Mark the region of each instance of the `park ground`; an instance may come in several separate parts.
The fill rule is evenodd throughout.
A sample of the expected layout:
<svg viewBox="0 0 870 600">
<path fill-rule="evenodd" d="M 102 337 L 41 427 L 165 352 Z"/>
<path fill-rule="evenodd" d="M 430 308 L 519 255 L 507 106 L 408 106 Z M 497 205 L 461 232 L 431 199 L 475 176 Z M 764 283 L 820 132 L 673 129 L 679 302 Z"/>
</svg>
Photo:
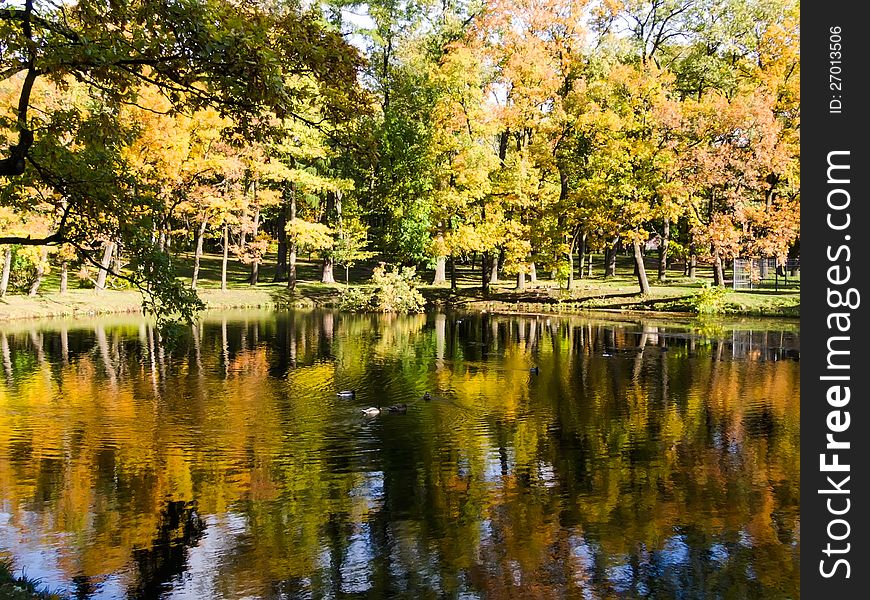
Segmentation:
<svg viewBox="0 0 870 600">
<path fill-rule="evenodd" d="M 676 263 L 664 282 L 655 281 L 656 272 L 651 258 L 648 267 L 652 292 L 645 296 L 639 294 L 631 257 L 619 256 L 616 276 L 603 278 L 602 256 L 593 256 L 593 276 L 576 279 L 570 291 L 543 273 L 536 283 L 528 283 L 524 291 L 516 291 L 514 278 L 501 280 L 491 287 L 487 298 L 481 293 L 479 269 L 473 271 L 470 264 L 457 265 L 457 289 L 430 285 L 432 272 L 419 272 L 420 290 L 432 306 L 504 312 L 580 312 L 589 310 L 626 312 L 690 314 L 702 313 L 750 316 L 798 317 L 800 306 L 799 278 L 791 279 L 788 287 L 725 291 L 719 294 L 705 293 L 705 285 L 712 283 L 712 268 L 699 265 L 695 281 L 683 276 L 682 266 Z M 252 286 L 248 283 L 249 267 L 232 261 L 228 264 L 228 290 L 220 290 L 221 256 L 207 253 L 202 258 L 198 288 L 200 296 L 209 310 L 236 308 L 303 308 L 336 306 L 346 285 L 344 267 L 336 266 L 336 284 L 321 284 L 319 261 L 301 259 L 298 264 L 299 282 L 294 293 L 282 282 L 274 282 L 274 257 L 270 255 L 261 267 L 259 284 Z M 58 274 L 53 271 L 46 279 L 36 297 L 12 293 L 0 300 L 0 320 L 140 312 L 141 296 L 138 291 L 124 287 L 121 280 L 112 281 L 109 289 L 100 292 L 78 287 L 78 281 L 71 275 L 68 291 L 60 295 Z M 365 285 L 378 261 L 374 260 L 353 267 L 348 274 L 351 286 Z M 181 277 L 189 282 L 192 271 L 192 256 L 182 253 L 177 259 Z"/>
</svg>

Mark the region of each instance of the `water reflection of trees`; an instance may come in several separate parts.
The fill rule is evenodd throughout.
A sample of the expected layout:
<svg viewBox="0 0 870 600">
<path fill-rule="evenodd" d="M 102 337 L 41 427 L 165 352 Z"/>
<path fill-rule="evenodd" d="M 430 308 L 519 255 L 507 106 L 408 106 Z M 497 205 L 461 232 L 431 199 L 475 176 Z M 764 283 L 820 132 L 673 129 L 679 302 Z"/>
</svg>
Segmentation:
<svg viewBox="0 0 870 600">
<path fill-rule="evenodd" d="M 0 333 L 5 384 L 0 384 L 0 491 L 10 514 L 9 528 L 60 548 L 59 566 L 84 594 L 110 571 L 122 573 L 133 596 L 183 584 L 182 573 L 209 559 L 208 587 L 217 596 L 300 594 L 304 592 L 399 594 L 408 590 L 481 591 L 488 597 L 564 597 L 586 590 L 594 597 L 704 597 L 725 589 L 734 597 L 778 598 L 797 595 L 799 546 L 799 389 L 797 336 L 783 331 L 718 331 L 708 336 L 675 325 L 506 316 L 356 316 L 327 313 L 292 313 L 278 318 L 210 319 L 191 328 L 188 336 L 170 347 L 152 327 L 140 322 Z M 366 421 L 355 413 L 359 403 L 410 403 L 408 415 Z M 355 402 L 336 398 L 336 389 L 358 389 Z M 427 389 L 436 396 L 430 403 L 419 398 Z"/>
</svg>

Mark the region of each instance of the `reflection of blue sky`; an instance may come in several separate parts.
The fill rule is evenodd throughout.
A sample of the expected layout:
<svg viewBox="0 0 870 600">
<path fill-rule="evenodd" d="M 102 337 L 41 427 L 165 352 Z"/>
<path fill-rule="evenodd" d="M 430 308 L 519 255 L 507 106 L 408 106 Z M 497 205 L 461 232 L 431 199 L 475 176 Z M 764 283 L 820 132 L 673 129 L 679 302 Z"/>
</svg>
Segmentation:
<svg viewBox="0 0 870 600">
<path fill-rule="evenodd" d="M 62 548 L 70 549 L 69 535 L 59 534 L 42 535 L 29 533 L 41 531 L 38 525 L 42 516 L 26 510 L 19 515 L 24 529 L 20 529 L 11 522 L 11 515 L 7 512 L 0 512 L 0 547 L 14 557 L 15 575 L 23 574 L 32 579 L 38 580 L 52 591 L 64 595 L 71 595 L 74 591 L 64 572 L 59 565 L 63 560 Z M 102 579 L 92 594 L 87 597 L 91 600 L 110 600 L 124 597 L 127 583 L 124 577 L 118 574 L 112 574 Z"/>
<path fill-rule="evenodd" d="M 350 542 L 345 556 L 340 567 L 342 593 L 362 593 L 372 588 L 370 564 L 374 561 L 373 542 L 371 535 L 370 526 L 366 523 L 359 525 L 359 530 L 350 537 Z"/>
<path fill-rule="evenodd" d="M 491 483 L 500 482 L 502 477 L 502 459 L 500 449 L 494 448 L 487 453 L 484 471 L 484 481 Z M 505 475 L 513 473 L 515 468 L 515 458 L 513 448 L 504 448 L 506 466 Z"/>
<path fill-rule="evenodd" d="M 606 570 L 607 578 L 610 582 L 614 590 L 620 593 L 627 593 L 631 588 L 634 572 L 630 564 L 622 564 L 609 567 Z"/>
<path fill-rule="evenodd" d="M 540 481 L 546 488 L 558 487 L 558 481 L 556 478 L 552 465 L 549 464 L 543 461 L 539 461 L 538 465 Z"/>
<path fill-rule="evenodd" d="M 708 556 L 710 561 L 717 564 L 718 566 L 722 566 L 729 559 L 729 553 L 726 547 L 722 544 L 717 542 L 717 543 L 712 544 L 708 552 Z"/>
<path fill-rule="evenodd" d="M 387 526 L 387 543 L 390 555 L 389 562 L 389 571 L 396 590 L 402 592 L 412 591 L 421 587 L 437 594 L 442 593 L 442 580 L 438 569 L 439 561 L 437 550 L 421 543 L 419 525 L 412 521 L 400 521 L 392 523 Z"/>
<path fill-rule="evenodd" d="M 467 477 L 470 473 L 470 461 L 468 457 L 462 456 L 457 461 L 457 476 L 461 478 Z"/>
<path fill-rule="evenodd" d="M 481 522 L 479 527 L 481 543 L 487 542 L 491 540 L 493 533 L 492 520 L 488 518 Z"/>
<path fill-rule="evenodd" d="M 594 551 L 583 536 L 574 534 L 569 536 L 568 543 L 571 552 L 574 583 L 583 590 L 583 597 L 587 600 L 591 600 L 596 597 L 589 584 L 594 575 Z"/>
<path fill-rule="evenodd" d="M 360 484 L 353 488 L 350 492 L 351 498 L 360 498 L 364 500 L 369 511 L 374 511 L 378 510 L 382 507 L 384 498 L 384 475 L 383 471 L 372 471 L 364 474 L 363 478 Z"/>
<path fill-rule="evenodd" d="M 656 552 L 659 564 L 665 568 L 669 567 L 680 566 L 688 563 L 690 550 L 685 541 L 685 537 L 681 535 L 674 535 L 667 540 L 662 549 Z"/>
<path fill-rule="evenodd" d="M 220 588 L 216 579 L 220 572 L 219 566 L 223 557 L 231 555 L 240 538 L 244 535 L 247 529 L 247 520 L 243 515 L 228 513 L 219 517 L 211 515 L 206 518 L 206 529 L 198 544 L 188 550 L 188 562 L 186 572 L 172 580 L 172 591 L 165 596 L 165 600 L 197 600 L 201 598 L 216 598 L 220 596 Z"/>
</svg>

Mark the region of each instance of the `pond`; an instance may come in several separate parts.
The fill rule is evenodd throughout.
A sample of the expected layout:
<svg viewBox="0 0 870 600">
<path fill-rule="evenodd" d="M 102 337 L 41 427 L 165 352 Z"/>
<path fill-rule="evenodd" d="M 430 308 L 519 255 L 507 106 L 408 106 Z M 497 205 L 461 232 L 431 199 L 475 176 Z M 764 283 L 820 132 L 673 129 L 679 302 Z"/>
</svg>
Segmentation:
<svg viewBox="0 0 870 600">
<path fill-rule="evenodd" d="M 315 312 L 242 312 L 212 316 L 166 340 L 145 320 L 135 316 L 0 326 L 0 554 L 51 588 L 78 598 L 777 598 L 799 598 L 799 332 L 795 324 L 762 321 L 695 324 L 634 319 L 448 313 L 400 317 Z M 362 414 L 365 407 L 385 407 L 376 416 Z M 403 404 L 406 410 L 389 413 L 386 406 Z"/>
</svg>

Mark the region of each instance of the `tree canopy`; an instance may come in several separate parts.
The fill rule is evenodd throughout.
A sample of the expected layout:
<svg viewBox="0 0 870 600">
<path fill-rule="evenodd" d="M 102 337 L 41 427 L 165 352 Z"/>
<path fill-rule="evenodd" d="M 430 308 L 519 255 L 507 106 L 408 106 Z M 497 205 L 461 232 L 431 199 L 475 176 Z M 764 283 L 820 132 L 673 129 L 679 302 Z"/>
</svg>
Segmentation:
<svg viewBox="0 0 870 600">
<path fill-rule="evenodd" d="M 389 262 L 435 269 L 435 284 L 447 283 L 447 264 L 478 258 L 483 290 L 502 273 L 517 277 L 517 287 L 543 267 L 570 287 L 588 252 L 629 250 L 635 259 L 640 292 L 650 289 L 643 258 L 651 245 L 659 248 L 659 278 L 664 280 L 670 255 L 710 264 L 722 285 L 725 264 L 737 256 L 784 258 L 796 254 L 799 240 L 799 6 L 792 0 L 622 0 L 614 2 L 549 0 L 331 1 L 323 3 L 142 0 L 68 3 L 30 0 L 0 3 L 0 132 L 9 148 L 0 165 L 0 204 L 12 212 L 0 232 L 0 245 L 75 248 L 78 261 L 106 271 L 113 255 L 127 257 L 123 274 L 146 291 L 153 310 L 188 314 L 196 304 L 195 286 L 176 280 L 173 259 L 177 251 L 220 247 L 250 267 L 252 284 L 266 255 L 276 256 L 275 279 L 295 287 L 297 253 L 311 252 L 323 260 L 322 281 L 333 282 L 333 266 L 378 253 Z"/>
</svg>

